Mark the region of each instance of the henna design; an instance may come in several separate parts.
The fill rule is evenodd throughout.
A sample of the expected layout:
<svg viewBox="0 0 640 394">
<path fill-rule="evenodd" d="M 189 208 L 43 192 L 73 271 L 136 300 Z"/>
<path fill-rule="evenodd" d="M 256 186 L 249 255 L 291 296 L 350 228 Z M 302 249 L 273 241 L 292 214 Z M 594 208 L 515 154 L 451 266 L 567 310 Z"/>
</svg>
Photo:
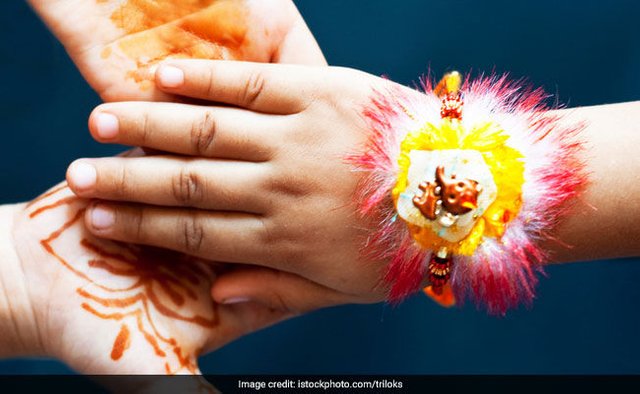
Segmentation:
<svg viewBox="0 0 640 394">
<path fill-rule="evenodd" d="M 114 343 L 113 348 L 111 354 L 111 358 L 116 361 L 121 358 L 125 350 L 129 348 L 130 344 L 130 332 L 127 325 L 123 324 Z"/>
<path fill-rule="evenodd" d="M 120 2 L 112 11 L 110 19 L 113 24 L 124 32 L 125 36 L 103 49 L 100 56 L 104 59 L 108 59 L 116 52 L 120 52 L 136 63 L 136 68 L 127 73 L 127 77 L 132 79 L 146 89 L 151 86 L 154 66 L 167 58 L 222 59 L 241 59 L 246 57 L 243 52 L 251 43 L 247 36 L 249 27 L 247 6 L 244 1 L 201 0 L 195 1 L 158 0 L 151 2 L 147 0 L 126 0 Z"/>
<path fill-rule="evenodd" d="M 67 187 L 68 186 L 64 183 L 61 184 L 56 186 L 51 189 L 43 194 L 37 197 L 28 203 L 27 204 L 26 206 L 27 210 L 29 208 L 36 203 L 48 197 L 61 191 Z"/>
<path fill-rule="evenodd" d="M 137 330 L 151 347 L 155 355 L 165 359 L 165 370 L 168 374 L 175 373 L 184 368 L 194 374 L 197 370 L 194 358 L 184 352 L 176 339 L 160 332 L 157 321 L 160 316 L 210 329 L 218 325 L 217 307 L 212 301 L 207 315 L 196 314 L 187 316 L 177 311 L 188 301 L 195 302 L 200 300 L 194 288 L 199 285 L 209 287 L 213 272 L 206 266 L 188 257 L 174 252 L 102 240 L 86 235 L 81 240 L 78 246 L 94 257 L 83 261 L 70 261 L 56 247 L 56 241 L 62 238 L 67 231 L 76 225 L 81 225 L 85 210 L 82 205 L 61 225 L 40 241 L 42 248 L 76 276 L 84 280 L 86 284 L 76 289 L 76 293 L 85 300 L 80 306 L 87 312 L 101 319 L 122 322 L 120 330 L 114 341 L 110 359 L 117 361 L 121 359 L 131 344 L 131 330 Z M 51 190 L 31 202 L 26 209 L 31 209 L 28 218 L 32 219 L 60 207 L 73 207 L 84 200 L 70 194 L 65 184 Z M 131 281 L 127 286 L 114 286 L 108 282 L 115 279 Z M 46 199 L 57 195 L 58 199 L 50 203 L 44 203 Z M 89 272 L 102 275 L 99 281 Z M 105 281 L 104 273 L 110 274 Z M 172 360 L 176 361 L 174 366 L 170 365 Z"/>
</svg>

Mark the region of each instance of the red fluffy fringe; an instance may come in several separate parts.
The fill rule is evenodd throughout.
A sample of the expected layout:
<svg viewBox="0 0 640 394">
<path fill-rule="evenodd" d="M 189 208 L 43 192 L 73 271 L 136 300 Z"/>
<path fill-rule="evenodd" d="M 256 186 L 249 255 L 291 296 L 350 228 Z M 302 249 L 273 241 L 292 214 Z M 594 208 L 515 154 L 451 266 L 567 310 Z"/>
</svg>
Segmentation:
<svg viewBox="0 0 640 394">
<path fill-rule="evenodd" d="M 527 120 L 528 129 L 523 131 L 534 149 L 536 144 L 550 143 L 553 149 L 544 153 L 546 162 L 554 164 L 532 169 L 525 187 L 545 189 L 540 201 L 525 202 L 519 216 L 508 225 L 506 233 L 501 240 L 485 239 L 473 257 L 457 256 L 453 259 L 451 285 L 459 303 L 468 297 L 478 305 L 484 305 L 491 314 L 502 314 L 521 303 L 530 304 L 535 294 L 536 274 L 547 257 L 538 245 L 540 240 L 550 238 L 549 231 L 570 206 L 569 202 L 577 198 L 586 180 L 582 164 L 575 155 L 583 147 L 576 137 L 583 125 L 567 127 L 559 124 L 559 118 L 545 113 L 549 108 L 543 104 L 548 97 L 542 89 L 530 89 L 520 82 L 512 82 L 505 75 L 498 77 L 482 77 L 474 81 L 466 80 L 461 88 L 467 98 L 489 97 L 487 114 L 513 114 Z M 356 197 L 360 215 L 379 218 L 379 226 L 367 243 L 363 253 L 373 259 L 383 259 L 390 262 L 384 279 L 389 288 L 388 299 L 392 302 L 397 302 L 419 290 L 431 252 L 420 248 L 413 240 L 405 224 L 397 218 L 390 195 L 398 174 L 397 161 L 400 144 L 410 127 L 418 125 L 421 120 L 413 119 L 406 109 L 412 109 L 419 115 L 421 109 L 433 103 L 431 80 L 424 79 L 422 85 L 426 96 L 419 98 L 412 92 L 400 87 L 393 87 L 384 92 L 375 92 L 370 104 L 362 111 L 369 127 L 369 140 L 363 151 L 347 157 L 347 161 L 364 174 Z"/>
</svg>

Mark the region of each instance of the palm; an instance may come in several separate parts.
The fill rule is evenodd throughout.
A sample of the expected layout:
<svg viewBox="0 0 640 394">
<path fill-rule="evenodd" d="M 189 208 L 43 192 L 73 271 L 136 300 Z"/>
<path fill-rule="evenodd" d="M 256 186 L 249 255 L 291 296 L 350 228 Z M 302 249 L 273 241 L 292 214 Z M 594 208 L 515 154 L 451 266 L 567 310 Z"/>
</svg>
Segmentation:
<svg viewBox="0 0 640 394">
<path fill-rule="evenodd" d="M 213 266 L 187 260 L 183 256 L 99 240 L 90 236 L 84 228 L 82 214 L 87 202 L 76 197 L 63 185 L 22 209 L 15 220 L 14 233 L 33 304 L 45 352 L 61 359 L 82 373 L 148 373 L 153 374 L 176 373 L 197 373 L 197 355 L 217 347 L 243 334 L 283 318 L 282 314 L 255 306 L 226 307 L 214 305 L 209 294 L 209 288 L 214 277 Z"/>
<path fill-rule="evenodd" d="M 61 41 L 89 84 L 107 101 L 140 100 L 158 100 L 164 97 L 152 87 L 151 78 L 155 65 L 167 58 L 197 58 L 309 63 L 324 64 L 324 58 L 293 4 L 287 0 L 54 0 L 28 0 Z"/>
</svg>

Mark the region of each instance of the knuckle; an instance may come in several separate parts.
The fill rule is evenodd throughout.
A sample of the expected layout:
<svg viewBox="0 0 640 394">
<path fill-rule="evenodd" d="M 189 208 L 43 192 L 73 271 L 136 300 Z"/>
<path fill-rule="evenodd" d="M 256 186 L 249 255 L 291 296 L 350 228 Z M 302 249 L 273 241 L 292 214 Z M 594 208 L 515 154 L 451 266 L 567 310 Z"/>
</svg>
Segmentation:
<svg viewBox="0 0 640 394">
<path fill-rule="evenodd" d="M 141 146 L 147 146 L 148 141 L 150 133 L 151 123 L 150 118 L 150 114 L 146 112 L 144 112 L 142 116 L 141 124 L 140 128 L 139 143 L 137 143 Z"/>
<path fill-rule="evenodd" d="M 205 86 L 205 92 L 204 92 L 206 97 L 214 97 L 216 92 L 216 86 L 214 74 L 215 74 L 212 68 L 208 67 L 206 72 L 204 76 L 204 81 L 203 86 Z"/>
<path fill-rule="evenodd" d="M 117 165 L 118 170 L 117 171 L 118 175 L 114 178 L 113 187 L 114 185 L 113 192 L 116 197 L 123 199 L 130 197 L 129 190 L 129 183 L 131 180 L 131 176 L 132 176 L 130 168 L 125 164 Z"/>
<path fill-rule="evenodd" d="M 241 91 L 239 100 L 242 105 L 247 108 L 252 107 L 263 93 L 265 88 L 266 82 L 266 77 L 262 71 L 255 71 L 251 72 L 245 83 L 244 87 Z"/>
<path fill-rule="evenodd" d="M 285 242 L 281 242 L 278 253 L 279 259 L 283 264 L 284 266 L 291 267 L 297 267 L 296 269 L 298 270 L 303 268 L 308 258 L 306 248 L 302 246 L 297 242 L 293 241 L 289 241 Z"/>
<path fill-rule="evenodd" d="M 175 200 L 182 205 L 189 206 L 195 205 L 201 202 L 204 196 L 203 185 L 203 181 L 198 172 L 193 170 L 189 165 L 183 165 L 179 172 L 172 177 L 172 193 Z"/>
<path fill-rule="evenodd" d="M 305 266 L 311 261 L 310 256 L 310 249 L 308 239 L 301 235 L 300 229 L 296 226 L 290 226 L 286 221 L 263 218 L 260 218 L 261 230 L 259 233 L 258 243 L 262 245 L 264 250 L 270 251 L 259 257 L 263 261 L 293 268 L 296 272 L 305 270 Z"/>
<path fill-rule="evenodd" d="M 202 119 L 192 124 L 190 136 L 191 138 L 192 150 L 199 156 L 211 156 L 212 147 L 214 146 L 214 140 L 216 136 L 217 125 L 214 117 L 212 111 L 206 111 Z"/>
<path fill-rule="evenodd" d="M 274 245 L 278 239 L 275 233 L 273 226 L 270 221 L 263 217 L 259 217 L 260 229 L 260 239 L 261 243 L 265 245 L 270 247 Z"/>
<path fill-rule="evenodd" d="M 278 311 L 297 315 L 302 312 L 297 304 L 301 301 L 295 297 L 291 297 L 290 293 L 281 291 L 287 288 L 287 280 L 290 274 L 277 270 L 269 270 L 268 275 L 273 284 L 266 294 L 269 301 L 270 308 Z"/>
<path fill-rule="evenodd" d="M 200 254 L 203 248 L 204 237 L 205 233 L 203 224 L 197 213 L 193 212 L 180 218 L 178 227 L 181 234 L 179 238 L 180 246 L 182 250 L 189 254 L 196 255 Z"/>
<path fill-rule="evenodd" d="M 289 313 L 298 314 L 302 312 L 294 303 L 278 291 L 274 289 L 271 292 L 272 307 L 277 310 Z M 283 272 L 277 271 L 273 273 L 276 275 L 276 283 L 283 281 Z M 278 288 L 278 286 L 275 287 Z"/>
<path fill-rule="evenodd" d="M 311 191 L 310 186 L 304 177 L 294 173 L 287 173 L 286 172 L 270 177 L 265 180 L 265 188 L 273 193 L 282 197 L 290 197 L 296 199 L 301 199 L 309 195 Z"/>
<path fill-rule="evenodd" d="M 282 264 L 286 266 L 299 266 L 303 259 L 304 253 L 303 248 L 300 247 L 297 237 L 289 230 L 287 226 L 265 218 L 260 218 L 261 228 L 258 241 L 270 252 L 260 257 L 263 261 L 268 262 Z"/>
<path fill-rule="evenodd" d="M 116 223 L 115 230 L 120 229 L 126 234 L 128 240 L 135 241 L 142 241 L 146 240 L 146 235 L 144 223 L 144 213 L 142 208 L 134 208 L 121 213 L 116 213 Z"/>
</svg>

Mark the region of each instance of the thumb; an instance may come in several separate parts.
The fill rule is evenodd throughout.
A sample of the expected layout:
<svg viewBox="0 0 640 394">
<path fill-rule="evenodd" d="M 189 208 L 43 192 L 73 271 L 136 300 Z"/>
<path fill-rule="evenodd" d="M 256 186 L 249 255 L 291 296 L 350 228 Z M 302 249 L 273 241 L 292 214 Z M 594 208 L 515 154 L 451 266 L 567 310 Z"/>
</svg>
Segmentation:
<svg viewBox="0 0 640 394">
<path fill-rule="evenodd" d="M 299 314 L 320 308 L 352 302 L 349 295 L 341 293 L 294 274 L 262 267 L 243 267 L 225 273 L 218 277 L 212 287 L 212 296 L 215 301 L 224 305 L 228 305 L 249 302 L 261 304 L 269 308 L 291 314 Z"/>
</svg>

